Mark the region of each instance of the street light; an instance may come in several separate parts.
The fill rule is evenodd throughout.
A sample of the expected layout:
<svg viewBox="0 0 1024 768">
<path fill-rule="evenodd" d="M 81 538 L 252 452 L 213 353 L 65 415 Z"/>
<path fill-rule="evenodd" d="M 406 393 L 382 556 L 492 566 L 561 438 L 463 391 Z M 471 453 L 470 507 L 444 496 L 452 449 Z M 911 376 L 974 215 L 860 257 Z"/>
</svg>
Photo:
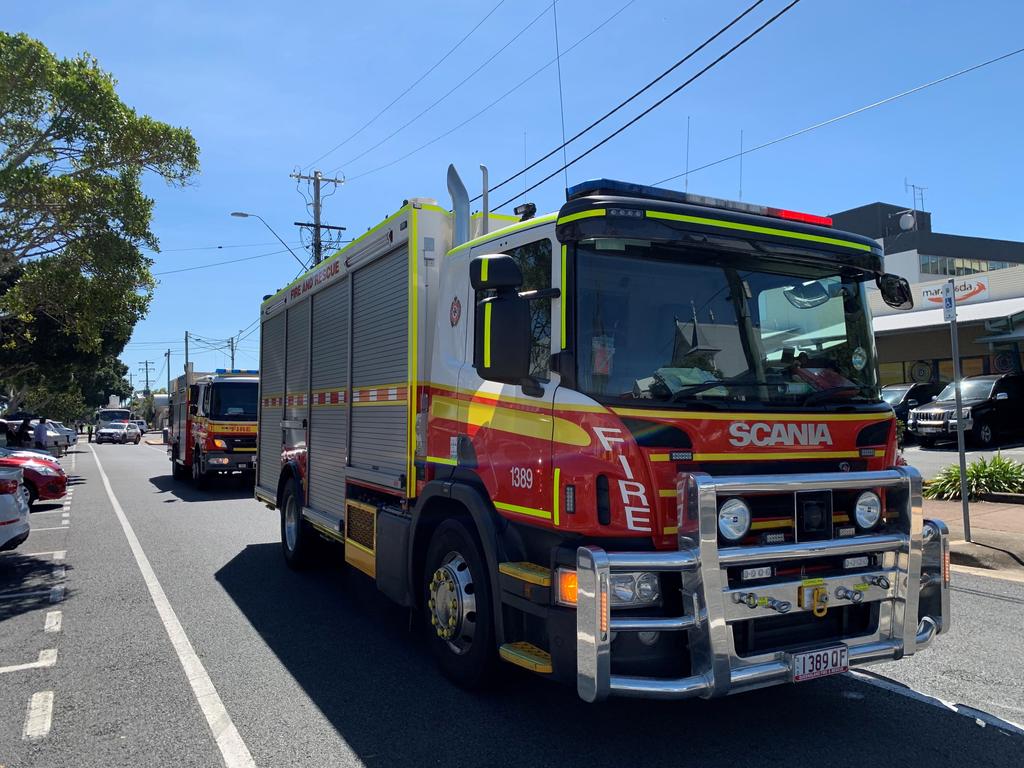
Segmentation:
<svg viewBox="0 0 1024 768">
<path fill-rule="evenodd" d="M 276 237 L 301 265 L 303 270 L 308 269 L 308 265 L 298 257 L 295 253 L 276 232 L 270 226 L 262 217 L 257 214 L 236 211 L 229 214 L 234 217 L 244 218 L 253 217 L 258 218 L 271 233 Z"/>
</svg>

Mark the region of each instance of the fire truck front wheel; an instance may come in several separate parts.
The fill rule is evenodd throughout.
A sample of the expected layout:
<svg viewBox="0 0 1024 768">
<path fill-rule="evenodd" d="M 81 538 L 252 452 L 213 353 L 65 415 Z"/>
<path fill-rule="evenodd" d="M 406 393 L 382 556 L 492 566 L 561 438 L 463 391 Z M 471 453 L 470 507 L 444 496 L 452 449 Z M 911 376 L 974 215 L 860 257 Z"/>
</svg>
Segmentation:
<svg viewBox="0 0 1024 768">
<path fill-rule="evenodd" d="M 203 471 L 201 458 L 198 446 L 193 451 L 192 474 L 192 479 L 195 486 L 201 490 L 206 488 L 209 483 L 209 476 L 207 472 Z"/>
<path fill-rule="evenodd" d="M 486 684 L 495 673 L 495 660 L 493 609 L 485 561 L 474 536 L 461 521 L 450 519 L 442 522 L 431 538 L 426 557 L 423 583 L 428 635 L 432 653 L 445 675 L 463 688 L 478 688 Z"/>
<path fill-rule="evenodd" d="M 297 570 L 302 568 L 309 562 L 312 548 L 315 543 L 307 525 L 303 521 L 297 493 L 290 483 L 284 490 L 281 506 L 281 533 L 282 549 L 286 563 L 291 568 Z"/>
</svg>

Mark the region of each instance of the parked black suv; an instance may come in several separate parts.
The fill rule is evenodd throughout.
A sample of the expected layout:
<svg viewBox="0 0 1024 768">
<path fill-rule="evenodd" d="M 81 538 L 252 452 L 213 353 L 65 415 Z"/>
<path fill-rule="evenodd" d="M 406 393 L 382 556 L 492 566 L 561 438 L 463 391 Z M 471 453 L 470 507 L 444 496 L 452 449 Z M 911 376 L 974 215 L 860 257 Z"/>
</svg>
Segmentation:
<svg viewBox="0 0 1024 768">
<path fill-rule="evenodd" d="M 961 381 L 961 390 L 965 432 L 975 445 L 982 447 L 991 445 L 999 435 L 1010 437 L 1024 437 L 1024 374 L 1004 374 L 966 377 Z M 922 445 L 929 446 L 937 439 L 955 436 L 957 427 L 954 383 L 949 383 L 932 403 L 926 406 L 910 409 L 906 428 L 919 439 Z"/>
<path fill-rule="evenodd" d="M 943 389 L 943 385 L 935 383 L 899 383 L 883 386 L 881 393 L 883 400 L 892 407 L 899 421 L 907 422 L 909 410 L 932 402 Z"/>
</svg>

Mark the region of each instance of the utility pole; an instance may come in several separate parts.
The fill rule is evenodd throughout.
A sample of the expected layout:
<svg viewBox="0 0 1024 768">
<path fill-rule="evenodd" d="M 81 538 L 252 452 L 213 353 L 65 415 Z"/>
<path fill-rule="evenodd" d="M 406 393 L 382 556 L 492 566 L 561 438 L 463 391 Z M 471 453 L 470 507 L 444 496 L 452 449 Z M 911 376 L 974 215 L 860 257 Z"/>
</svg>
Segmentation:
<svg viewBox="0 0 1024 768">
<path fill-rule="evenodd" d="M 153 361 L 144 360 L 139 362 L 141 367 L 140 372 L 143 372 L 145 376 L 145 384 L 144 395 L 148 396 L 150 392 L 150 381 L 149 377 L 152 370 L 153 372 L 152 363 Z"/>
<path fill-rule="evenodd" d="M 230 337 L 228 341 L 230 352 L 230 369 L 234 370 L 235 366 L 235 341 L 234 337 Z"/>
<path fill-rule="evenodd" d="M 345 227 L 330 226 L 321 224 L 321 183 L 343 184 L 345 179 L 329 178 L 324 178 L 321 171 L 315 170 L 312 176 L 296 173 L 290 174 L 290 177 L 299 180 L 313 181 L 313 223 L 294 222 L 298 226 L 311 228 L 313 236 L 313 265 L 319 264 L 322 260 L 322 243 L 321 230 L 326 229 L 345 231 Z"/>
<path fill-rule="evenodd" d="M 171 351 L 169 348 L 165 353 L 166 362 L 167 378 L 167 394 L 170 398 L 171 390 L 171 360 L 170 362 Z"/>
<path fill-rule="evenodd" d="M 185 386 L 187 388 L 191 384 L 189 372 L 189 332 L 186 330 L 184 339 L 185 343 L 184 356 L 184 364 Z"/>
</svg>

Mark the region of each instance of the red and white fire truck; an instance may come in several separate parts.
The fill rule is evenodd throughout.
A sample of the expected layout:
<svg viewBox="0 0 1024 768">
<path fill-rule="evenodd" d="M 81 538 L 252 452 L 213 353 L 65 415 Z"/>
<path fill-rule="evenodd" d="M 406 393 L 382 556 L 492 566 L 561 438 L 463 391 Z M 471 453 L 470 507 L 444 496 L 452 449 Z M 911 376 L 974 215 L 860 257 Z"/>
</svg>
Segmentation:
<svg viewBox="0 0 1024 768">
<path fill-rule="evenodd" d="M 318 537 L 343 543 L 345 561 L 370 576 L 386 596 L 423 614 L 435 657 L 448 676 L 469 687 L 485 680 L 498 659 L 574 685 L 588 702 L 614 695 L 662 698 L 715 697 L 784 682 L 807 680 L 917 653 L 950 627 L 948 533 L 941 521 L 923 519 L 920 475 L 897 462 L 894 413 L 882 402 L 867 294 L 874 285 L 891 306 L 911 306 L 907 281 L 885 273 L 876 241 L 832 229 L 829 218 L 606 180 L 579 184 L 556 213 L 512 219 L 485 212 L 470 216 L 465 186 L 449 168 L 453 213 L 429 199 L 410 197 L 394 215 L 262 303 L 257 498 L 280 512 L 284 559 L 300 567 Z"/>
<path fill-rule="evenodd" d="M 241 472 L 246 475 L 254 475 L 257 436 L 258 370 L 218 369 L 211 373 L 195 373 L 190 370 L 171 382 L 169 425 L 169 455 L 175 480 L 191 478 L 198 487 L 204 487 L 211 476 Z"/>
</svg>

